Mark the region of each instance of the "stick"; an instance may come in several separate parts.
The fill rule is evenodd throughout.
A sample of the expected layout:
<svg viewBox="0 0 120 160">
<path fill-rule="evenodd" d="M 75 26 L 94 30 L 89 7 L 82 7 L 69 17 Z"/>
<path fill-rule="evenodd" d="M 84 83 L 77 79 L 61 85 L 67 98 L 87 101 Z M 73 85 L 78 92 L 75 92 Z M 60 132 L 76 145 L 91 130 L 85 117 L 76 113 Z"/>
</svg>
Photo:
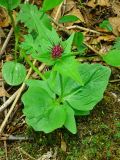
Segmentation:
<svg viewBox="0 0 120 160">
<path fill-rule="evenodd" d="M 102 34 L 100 32 L 87 28 L 75 25 L 73 26 L 65 27 L 69 30 L 70 29 L 78 29 L 83 30 L 89 32 L 95 33 L 98 34 Z"/>
<path fill-rule="evenodd" d="M 6 39 L 4 43 L 0 52 L 0 54 L 1 56 L 4 52 L 9 41 L 13 32 L 13 28 L 10 29 L 12 30 L 10 30 Z"/>
<path fill-rule="evenodd" d="M 6 101 L 0 108 L 0 112 L 2 112 L 4 110 L 10 105 L 17 95 L 19 91 L 19 89 Z"/>
</svg>

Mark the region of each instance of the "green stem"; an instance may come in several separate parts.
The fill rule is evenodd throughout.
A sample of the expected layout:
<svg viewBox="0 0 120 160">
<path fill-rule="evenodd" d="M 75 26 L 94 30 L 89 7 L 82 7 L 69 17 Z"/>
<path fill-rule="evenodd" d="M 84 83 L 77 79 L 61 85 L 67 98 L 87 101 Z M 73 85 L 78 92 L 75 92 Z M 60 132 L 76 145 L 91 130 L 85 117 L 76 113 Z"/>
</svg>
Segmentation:
<svg viewBox="0 0 120 160">
<path fill-rule="evenodd" d="M 61 90 L 61 95 L 58 99 L 58 102 L 61 103 L 62 102 L 63 92 L 63 79 L 61 74 L 59 74 L 60 78 L 60 82 Z"/>
<path fill-rule="evenodd" d="M 8 13 L 10 17 L 12 25 L 14 31 L 15 39 L 15 50 L 14 54 L 15 58 L 15 61 L 17 61 L 17 56 L 18 42 L 18 33 L 16 31 L 16 26 L 13 15 L 12 16 L 12 11 L 10 10 L 8 10 Z"/>
<path fill-rule="evenodd" d="M 35 67 L 28 57 L 29 56 L 25 56 L 27 55 L 23 52 L 25 51 L 22 51 L 22 54 L 26 61 L 30 66 L 40 77 L 41 78 L 43 79 L 41 80 L 46 80 L 46 79 L 42 73 L 38 70 L 39 69 Z"/>
</svg>

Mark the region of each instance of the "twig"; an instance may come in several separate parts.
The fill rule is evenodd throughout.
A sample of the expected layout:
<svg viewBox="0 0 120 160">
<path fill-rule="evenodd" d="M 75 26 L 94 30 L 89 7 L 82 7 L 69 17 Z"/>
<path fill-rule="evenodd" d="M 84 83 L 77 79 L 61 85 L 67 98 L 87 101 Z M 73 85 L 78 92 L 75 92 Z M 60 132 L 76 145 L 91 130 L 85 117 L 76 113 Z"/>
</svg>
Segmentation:
<svg viewBox="0 0 120 160">
<path fill-rule="evenodd" d="M 0 140 L 3 141 L 9 140 L 10 141 L 20 141 L 33 140 L 32 136 L 30 139 L 30 137 L 26 137 L 16 136 L 11 135 L 8 135 L 0 137 Z"/>
<path fill-rule="evenodd" d="M 44 62 L 43 65 L 42 63 L 38 69 L 40 71 L 42 71 L 44 69 L 45 65 Z M 32 77 L 36 77 L 37 75 L 36 71 L 35 73 L 32 74 Z"/>
<path fill-rule="evenodd" d="M 0 127 L 0 135 L 1 135 L 8 120 L 15 106 L 21 95 L 21 94 L 25 87 L 25 83 L 23 83 L 19 90 L 19 91 L 12 105 L 5 118 L 3 122 Z M 32 71 L 32 68 L 30 68 L 27 75 L 25 79 L 26 81 L 28 79 Z M 35 59 L 33 63 L 35 66 L 36 61 Z"/>
<path fill-rule="evenodd" d="M 12 30 L 10 30 L 6 39 L 4 43 L 0 52 L 0 54 L 1 56 L 4 52 L 9 41 L 13 32 L 13 28 L 10 29 Z"/>
<path fill-rule="evenodd" d="M 58 16 L 61 10 L 63 3 L 61 3 L 58 8 L 56 14 L 54 18 L 55 21 L 57 21 Z"/>
<path fill-rule="evenodd" d="M 111 83 L 120 82 L 120 79 L 117 79 L 113 80 L 108 81 Z"/>
<path fill-rule="evenodd" d="M 94 52 L 98 55 L 99 55 L 101 54 L 90 45 L 88 43 L 84 42 L 85 45 Z"/>
<path fill-rule="evenodd" d="M 6 101 L 0 108 L 0 112 L 2 112 L 4 110 L 10 105 L 17 95 L 19 91 L 19 89 Z"/>
<path fill-rule="evenodd" d="M 87 28 L 75 25 L 67 27 L 66 27 L 68 30 L 73 29 L 78 29 L 83 30 L 89 32 L 90 32 L 98 34 L 102 34 L 100 32 Z"/>
<path fill-rule="evenodd" d="M 21 148 L 18 147 L 18 150 L 22 152 L 22 153 L 28 157 L 33 160 L 37 160 L 29 154 Z"/>
</svg>

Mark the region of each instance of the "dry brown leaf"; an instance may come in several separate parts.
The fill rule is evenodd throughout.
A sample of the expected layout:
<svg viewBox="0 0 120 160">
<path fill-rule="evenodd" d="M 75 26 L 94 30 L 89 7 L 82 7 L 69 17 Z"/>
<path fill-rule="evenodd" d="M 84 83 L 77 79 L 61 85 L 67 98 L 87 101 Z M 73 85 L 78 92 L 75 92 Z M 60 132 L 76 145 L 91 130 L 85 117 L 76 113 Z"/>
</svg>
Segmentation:
<svg viewBox="0 0 120 160">
<path fill-rule="evenodd" d="M 56 7 L 55 7 L 52 12 L 51 14 L 51 18 L 52 16 L 57 22 L 61 16 L 61 9 L 58 14 L 57 14 L 59 7 L 60 6 Z"/>
<path fill-rule="evenodd" d="M 75 5 L 75 1 L 73 0 L 67 0 L 65 6 L 65 13 L 70 12 L 68 11 L 72 10 Z"/>
<path fill-rule="evenodd" d="M 94 8 L 99 5 L 100 6 L 108 6 L 106 7 L 110 6 L 109 0 L 97 0 L 99 1 L 93 0 L 89 0 L 91 1 L 87 2 L 87 6 Z"/>
<path fill-rule="evenodd" d="M 5 34 L 2 28 L 0 26 L 0 37 L 5 37 Z"/>
<path fill-rule="evenodd" d="M 120 36 L 120 17 L 111 17 L 110 16 L 109 21 L 112 26 L 113 30 L 112 32 L 117 36 Z"/>
<path fill-rule="evenodd" d="M 105 53 L 109 51 L 111 47 L 107 45 L 102 45 L 102 47 L 99 51 L 100 55 L 102 55 L 107 54 Z"/>
<path fill-rule="evenodd" d="M 103 32 L 111 32 L 107 30 L 108 29 L 98 27 L 97 25 L 95 28 L 96 31 Z"/>
<path fill-rule="evenodd" d="M 120 3 L 113 3 L 112 8 L 115 14 L 118 14 L 116 15 L 120 17 Z"/>
<path fill-rule="evenodd" d="M 95 8 L 97 4 L 96 3 L 95 4 L 96 0 L 91 0 L 85 4 L 90 7 Z"/>
<path fill-rule="evenodd" d="M 91 43 L 93 44 L 97 44 L 101 41 L 106 41 L 110 42 L 115 40 L 115 36 L 113 35 L 106 35 L 102 36 L 97 37 L 99 38 L 93 39 Z"/>
<path fill-rule="evenodd" d="M 75 22 L 73 22 L 65 23 L 66 28 L 67 26 L 71 26 L 75 23 L 85 22 L 84 21 L 84 20 L 83 16 L 80 11 L 81 10 L 77 9 L 76 5 L 67 15 L 73 15 L 79 18 L 80 19 Z"/>
<path fill-rule="evenodd" d="M 10 19 L 6 10 L 5 9 L 0 7 L 0 27 L 5 27 L 9 26 L 10 22 Z"/>
<path fill-rule="evenodd" d="M 97 3 L 97 5 L 104 6 L 108 6 L 106 7 L 110 6 L 109 0 L 98 0 Z"/>
<path fill-rule="evenodd" d="M 106 35 L 104 36 L 100 36 L 97 38 L 97 42 L 99 42 L 103 40 L 104 41 L 110 41 L 108 42 L 113 41 L 115 40 L 115 36 L 113 35 Z"/>
<path fill-rule="evenodd" d="M 67 148 L 67 146 L 64 140 L 62 138 L 61 140 L 61 147 L 62 151 L 66 152 Z"/>
<path fill-rule="evenodd" d="M 6 90 L 2 87 L 0 87 L 0 97 L 7 96 L 5 97 L 9 97 L 9 95 Z"/>
<path fill-rule="evenodd" d="M 76 16 L 80 19 L 74 23 L 77 23 L 84 22 L 84 20 L 83 16 L 80 11 L 80 9 L 77 9 L 75 6 L 69 14 L 72 15 Z"/>
</svg>

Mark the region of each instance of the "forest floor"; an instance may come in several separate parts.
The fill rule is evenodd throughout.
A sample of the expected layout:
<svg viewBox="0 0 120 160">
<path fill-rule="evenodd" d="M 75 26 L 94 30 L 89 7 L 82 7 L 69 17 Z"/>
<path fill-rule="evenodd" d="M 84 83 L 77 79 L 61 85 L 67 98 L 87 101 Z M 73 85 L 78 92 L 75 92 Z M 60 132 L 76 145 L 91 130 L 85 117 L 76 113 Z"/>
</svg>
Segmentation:
<svg viewBox="0 0 120 160">
<path fill-rule="evenodd" d="M 111 67 L 112 73 L 109 84 L 105 93 L 103 99 L 93 110 L 90 115 L 76 118 L 77 124 L 77 134 L 73 135 L 63 128 L 55 131 L 53 133 L 47 134 L 36 132 L 29 128 L 25 122 L 25 119 L 22 112 L 23 105 L 20 100 L 17 104 L 5 127 L 4 132 L 0 138 L 0 160 L 66 160 L 120 160 L 120 69 Z M 86 39 L 92 47 L 96 50 L 101 46 L 100 52 L 104 52 L 109 49 L 114 42 L 115 38 L 120 36 L 120 29 L 118 28 L 120 24 L 120 1 L 99 0 L 96 2 L 93 0 L 84 1 L 84 3 L 79 3 L 79 6 L 77 0 L 68 0 L 69 5 L 68 6 L 65 13 L 73 13 L 81 19 L 81 21 L 74 25 L 82 26 L 82 31 Z M 6 52 L 0 55 L 0 68 L 2 68 L 3 61 L 8 61 L 13 59 L 12 53 L 12 49 L 14 44 L 14 36 L 12 35 L 10 40 L 6 48 Z M 6 38 L 6 36 L 9 32 L 11 27 L 9 21 L 4 21 L 5 18 L 1 13 L 0 16 L 0 20 L 2 19 L 3 21 L 0 21 L 0 25 L 1 42 L 0 46 L 1 48 Z M 0 104 L 2 105 L 5 100 L 4 98 L 8 97 L 14 93 L 19 87 L 10 87 L 6 83 L 4 87 L 7 93 L 3 94 L 2 85 L 2 77 L 0 71 Z M 98 27 L 98 24 L 102 22 L 108 18 L 111 23 L 113 30 L 112 32 L 108 32 Z M 102 33 L 102 31 L 107 34 L 102 35 L 98 35 L 95 33 L 89 34 L 84 28 L 95 30 Z M 84 62 L 96 62 L 103 63 L 96 56 L 91 60 L 86 58 Z M 4 115 L 7 111 L 6 109 L 5 113 L 0 113 L 0 123 L 2 123 L 4 119 Z M 94 51 L 88 50 L 86 54 L 94 56 Z M 50 14 L 54 17 L 56 12 L 58 8 L 55 8 Z M 36 0 L 34 3 L 39 6 L 41 5 L 41 0 Z M 72 26 L 75 23 L 69 23 L 66 27 Z M 61 17 L 61 13 L 57 14 L 57 18 Z M 0 9 L 0 13 L 4 12 L 1 7 Z M 66 4 L 67 7 L 67 1 Z"/>
</svg>

